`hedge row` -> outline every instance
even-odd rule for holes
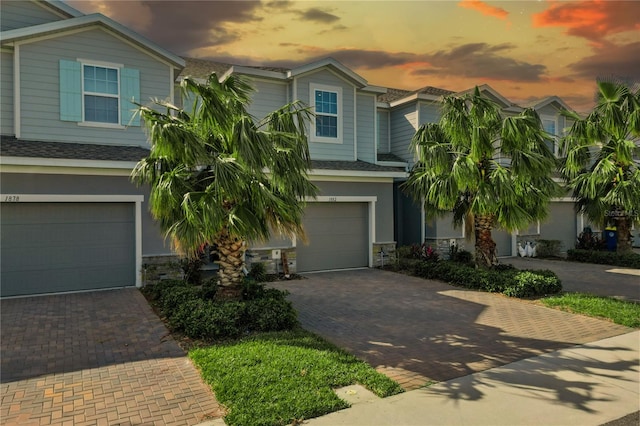
[[[173,329],[183,332],[191,338],[216,339],[233,338],[245,333],[256,331],[280,331],[294,328],[298,324],[296,312],[290,302],[286,300],[286,292],[274,289],[267,289],[262,285],[249,281],[245,283],[244,300],[235,302],[223,302],[212,300],[212,289],[205,286],[200,287],[174,280],[166,280],[144,289],[148,296],[160,309]]]
[[[427,279],[438,279],[457,286],[485,291],[502,293],[511,297],[531,297],[557,293],[562,290],[561,281],[554,272],[547,270],[518,270],[509,265],[501,265],[497,268],[488,270],[478,269],[464,264],[447,261],[428,262],[409,259],[399,259],[399,268],[419,277]]]
[[[634,253],[619,254],[615,252],[574,249],[570,249],[567,253],[568,260],[587,263],[603,264],[610,265],[627,267],[640,269],[640,254]]]

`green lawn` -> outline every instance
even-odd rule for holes
[[[571,312],[595,317],[608,319],[618,324],[636,328],[640,327],[640,304],[607,297],[604,297],[581,293],[565,293],[565,294],[543,298],[541,302],[547,306],[556,308]]]
[[[258,334],[236,342],[192,350],[189,355],[199,368],[205,381],[210,384],[219,402],[229,408],[225,420],[228,425],[287,425],[294,421],[320,416],[347,407],[347,403],[339,399],[333,391],[335,388],[357,383],[362,384],[379,396],[384,397],[402,392],[402,388],[395,382],[377,372],[367,364],[315,335],[301,329],[295,331]]]

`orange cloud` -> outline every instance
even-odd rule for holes
[[[590,0],[584,1],[551,4],[547,10],[533,15],[533,27],[546,27],[557,26],[566,28],[566,34],[585,38],[595,42],[600,42],[608,35],[627,31],[640,30],[638,19],[640,15],[640,3],[631,1],[613,1]]]
[[[501,19],[506,19],[509,13],[504,9],[492,6],[482,1],[478,0],[464,0],[457,4],[458,6],[478,11],[485,15],[495,17]]]

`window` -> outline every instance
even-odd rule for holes
[[[337,138],[337,93],[335,92],[316,90],[315,95],[316,130],[316,136],[321,137],[326,137]]]
[[[342,143],[342,123],[340,115],[341,111],[341,88],[311,84],[310,91],[312,98],[312,105],[315,116],[315,119],[312,124],[311,134],[312,136],[311,140],[315,142]]]
[[[118,69],[89,65],[83,65],[83,72],[84,121],[119,124],[119,82]]]
[[[555,136],[551,139],[547,139],[545,142],[547,146],[551,152],[557,155],[557,129],[556,131],[557,126],[556,119],[546,118],[542,118],[542,122],[544,130],[549,134]]]
[[[61,59],[59,63],[60,121],[66,121],[75,122],[82,126],[102,127],[123,129],[127,126],[140,126],[140,117],[136,112],[137,108],[136,104],[140,99],[140,71],[136,69],[126,68],[122,64],[101,63],[97,61],[69,60]]]

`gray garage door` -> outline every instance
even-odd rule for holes
[[[368,205],[364,203],[309,203],[305,212],[304,225],[310,243],[306,245],[299,242],[297,246],[297,271],[302,272],[359,267],[368,266]]]
[[[492,237],[496,245],[497,256],[512,256],[512,237],[510,233],[504,230],[495,228],[492,231]]]
[[[1,266],[1,296],[9,296],[120,287],[135,285],[135,211],[133,203],[1,203]]]
[[[553,202],[549,204],[549,214],[547,219],[541,223],[540,230],[540,239],[559,240],[562,242],[561,252],[565,252],[569,249],[573,249],[575,246],[577,227],[577,220],[573,202]]]

